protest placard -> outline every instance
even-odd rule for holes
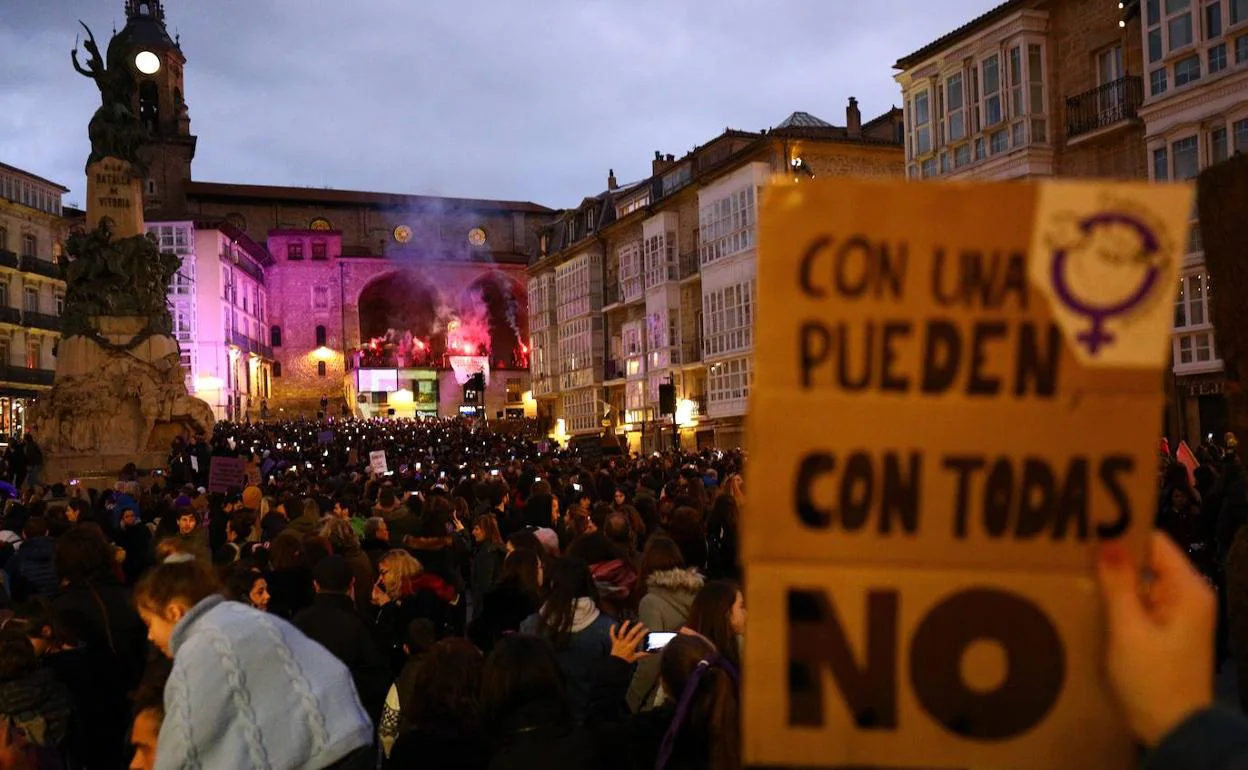
[[[242,458],[214,456],[210,459],[208,491],[216,493],[226,493],[232,490],[241,491],[246,484],[246,463]]]
[[[751,764],[867,768],[1003,767],[1043,770],[1080,766],[1119,770],[1135,765],[1131,742],[1102,675],[1102,622],[1092,574],[1097,542],[1118,538],[1142,556],[1155,507],[1156,443],[1162,416],[1162,372],[1169,363],[1169,329],[1191,198],[1189,187],[1057,182],[940,185],[833,179],[768,188],[760,217],[755,365],[750,412],[748,506],[741,525],[751,619],[744,668],[745,758]]]
[[[369,452],[370,469],[372,473],[378,476],[385,475],[388,471],[388,466],[385,450],[375,450]]]

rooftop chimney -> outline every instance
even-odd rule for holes
[[[610,191],[618,189],[618,183],[616,178],[613,169],[609,169],[609,174],[607,182],[607,189]]]
[[[671,166],[674,160],[674,156],[670,155],[665,156],[660,151],[656,151],[655,156],[652,162],[652,175],[658,175]]]
[[[851,96],[846,109],[847,125],[847,136],[852,139],[857,139],[862,137],[861,115],[856,98]]]

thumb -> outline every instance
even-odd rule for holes
[[[1121,542],[1114,541],[1102,544],[1098,554],[1097,575],[1111,630],[1134,626],[1143,622],[1145,615],[1139,592],[1139,578],[1136,563]]]

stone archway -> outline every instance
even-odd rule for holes
[[[410,272],[394,272],[382,275],[369,282],[360,293],[357,303],[361,345],[396,333],[400,336],[407,332],[420,339],[433,341],[442,331],[440,324],[440,309],[445,304],[438,288],[425,278]]]
[[[465,291],[467,301],[478,305],[483,312],[484,321],[488,329],[490,344],[490,357],[495,366],[518,367],[522,368],[527,366],[528,309],[525,287],[515,278],[500,271],[493,270],[473,280],[467,287]]]

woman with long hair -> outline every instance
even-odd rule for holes
[[[134,607],[129,592],[118,577],[114,550],[97,524],[83,523],[71,528],[57,542],[54,560],[62,591],[52,602],[53,613],[63,623],[65,635],[81,643],[83,667],[91,671],[92,687],[96,695],[90,706],[92,736],[100,739],[99,753],[93,757],[104,766],[113,761],[124,762],[124,737],[128,729],[128,694],[137,687],[144,671],[146,650],[144,625]]]
[[[674,540],[662,535],[655,535],[648,542],[642,556],[639,584],[642,595],[639,605],[638,620],[652,632],[663,633],[677,632],[686,621],[695,598],[704,585],[704,579],[696,569],[686,567],[680,550]],[[659,693],[659,659],[652,656],[639,661],[628,691],[628,704],[632,712],[650,708],[656,704]]]
[[[303,537],[291,530],[285,530],[271,541],[268,559],[268,571],[265,576],[270,596],[268,611],[288,621],[303,609],[311,605],[315,595],[311,569],[305,562]]]
[[[465,639],[453,638],[435,643],[416,666],[401,716],[401,732],[384,767],[398,770],[419,767],[423,770],[485,770],[488,754],[481,741],[481,683],[485,660],[480,651]]]
[[[585,718],[595,668],[610,651],[610,619],[599,610],[597,589],[585,561],[574,557],[564,557],[554,562],[549,577],[549,586],[541,609],[521,623],[520,632],[543,637],[550,642],[566,678],[573,719],[579,723]]]
[[[234,567],[225,573],[225,595],[231,600],[243,603],[261,611],[267,611],[270,598],[266,578],[257,570],[244,567]]]
[[[469,638],[487,655],[504,635],[518,631],[523,621],[539,609],[544,575],[542,558],[533,550],[521,549],[506,555],[497,585],[483,595],[482,603],[469,630]]]
[[[371,765],[371,723],[359,700],[350,673],[338,659],[282,619],[240,603],[225,601],[215,575],[208,567],[181,553],[150,570],[135,588],[135,601],[151,640],[174,664],[165,692],[166,713],[157,742],[157,766],[355,768]]]
[[[491,753],[490,770],[524,770],[557,766],[562,770],[589,770],[601,767],[591,734],[576,726],[570,710],[566,680],[563,669],[549,643],[541,638],[520,634],[506,637],[497,644],[486,661],[481,690],[487,742]]]
[[[699,591],[690,608],[684,627],[707,639],[727,661],[739,669],[741,662],[741,648],[745,631],[746,613],[744,598],[737,583],[729,580],[716,580],[708,583]]]
[[[382,653],[389,656],[392,671],[400,671],[407,656],[402,646],[411,621],[424,618],[434,623],[436,638],[447,636],[453,628],[454,606],[460,599],[454,588],[440,577],[424,569],[420,562],[405,550],[395,549],[383,556],[378,567],[378,579],[372,588],[372,602],[376,609],[375,624]]]
[[[738,539],[739,505],[737,498],[726,489],[714,498],[707,521],[707,538],[708,557],[707,570],[709,575],[714,578],[737,579],[740,574],[738,558]]]
[[[481,613],[484,596],[495,584],[500,575],[506,552],[495,514],[487,513],[478,517],[473,524],[471,531],[475,551],[473,555],[471,567],[470,592],[473,617],[477,616]]]
[[[660,656],[660,687],[665,695],[663,707],[621,718],[611,710],[612,698],[619,704],[633,664],[647,656],[641,649],[650,631],[644,626],[626,624],[611,629],[611,656],[598,677],[591,728],[601,757],[630,756],[634,766],[668,770],[740,770],[739,671],[704,638],[688,634],[679,635],[664,647]]]

